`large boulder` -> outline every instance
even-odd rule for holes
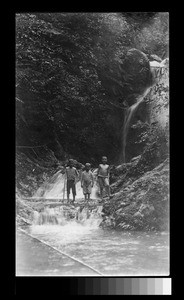
[[[144,92],[146,88],[152,85],[153,81],[149,60],[145,53],[137,49],[132,48],[128,51],[126,55],[121,64],[122,76],[123,81],[125,81],[127,89],[128,95],[133,96],[133,98],[138,95],[140,95]]]

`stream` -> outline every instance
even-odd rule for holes
[[[17,233],[17,249],[16,254],[17,268],[17,274],[24,275],[47,276],[103,276],[164,276],[169,275],[169,234],[166,232],[135,232],[119,231],[103,229],[99,226],[102,220],[102,205],[98,203],[98,198],[90,200],[88,208],[84,206],[84,200],[77,198],[81,195],[80,188],[80,184],[77,184],[77,197],[75,205],[68,205],[63,199],[59,205],[58,198],[62,199],[63,189],[60,183],[60,192],[59,196],[58,179],[61,183],[61,175],[57,172],[53,183],[53,177],[45,186],[50,188],[47,193],[48,196],[54,195],[54,189],[59,197],[51,200],[47,199],[42,200],[42,211],[34,211],[32,223],[30,226],[25,226],[24,231]],[[41,205],[39,200],[36,205]]]
[[[76,259],[83,262],[98,271],[105,276],[165,276],[169,275],[169,235],[165,232],[158,233],[128,232],[107,231],[98,227],[78,224],[74,221],[63,226],[57,225],[33,225],[25,231],[40,240]],[[29,251],[32,252],[36,246],[37,240],[31,239],[27,253],[24,245],[19,243],[17,249],[17,260],[20,261],[21,254],[21,262],[24,261],[24,269],[18,268],[18,274],[27,273],[30,275],[56,275],[67,276],[65,275],[75,276],[99,276],[98,274],[82,264],[78,263],[65,256],[65,262],[60,265],[59,263],[54,263],[58,256],[58,252],[54,250],[49,260],[46,254],[50,249],[46,248],[44,251],[38,247],[37,255],[40,257],[37,264],[28,272],[29,268],[35,263],[35,254],[31,259]]]
[[[42,203],[42,209],[34,212],[31,226],[25,226],[23,232],[17,230],[16,247],[16,267],[17,275],[52,276],[141,276],[165,276],[169,275],[169,234],[166,232],[135,232],[119,231],[103,229],[99,226],[102,220],[102,204],[99,205],[98,198],[98,188],[96,180],[94,186],[91,199],[87,209],[84,203],[80,180],[76,185],[77,192],[75,205],[66,204],[65,198],[65,176],[58,171],[56,174],[40,187],[35,196],[40,201],[35,204]],[[30,199],[30,203],[34,202],[36,198]],[[95,178],[96,169],[93,173]]]

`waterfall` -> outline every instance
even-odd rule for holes
[[[59,170],[58,172],[54,174],[51,178],[40,187],[33,196],[34,198],[51,199],[55,199],[62,200],[66,199],[66,175],[61,173]],[[94,199],[98,199],[97,194],[98,188],[96,178],[96,174],[97,170],[96,168],[93,172],[94,180],[94,185],[92,189],[91,198]],[[76,184],[76,199],[80,199],[84,198],[83,191],[81,187],[81,184],[80,179]]]
[[[84,239],[91,237],[91,233],[96,235],[100,230],[99,226],[102,220],[102,206],[97,207],[91,211],[86,207],[75,209],[74,214],[74,218],[70,218],[69,214],[71,214],[71,206],[68,210],[66,206],[61,206],[59,207],[51,208],[45,207],[43,211],[39,212],[34,212],[32,219],[32,224],[29,228],[28,233],[30,236],[35,238],[41,242],[61,253],[62,255],[66,256],[72,260],[76,261],[81,264],[99,274],[102,275],[102,273],[88,263],[78,258],[78,255],[71,255],[70,250],[67,251],[65,247],[69,246],[74,244],[76,249],[78,244]],[[48,242],[44,237],[50,237]],[[54,245],[59,242],[59,247]]]
[[[72,224],[72,227],[78,225],[79,225],[96,228],[98,227],[102,220],[102,206],[98,206],[94,208],[91,210],[87,207],[73,209],[71,208],[68,209],[61,206],[59,207],[52,208],[46,207],[40,212],[34,211],[33,215],[32,216],[32,226],[35,227],[35,225],[54,225],[65,226],[71,224]],[[73,218],[71,218],[71,213],[73,216]]]
[[[40,212],[34,211],[32,215],[32,223],[34,226],[39,225],[61,225],[63,226],[71,222],[75,222],[75,224],[86,225],[98,227],[102,220],[101,214],[102,206],[96,206],[95,209],[93,204],[93,209],[90,209],[90,204],[78,202],[80,206],[73,207],[70,205],[63,205],[66,198],[66,175],[58,171],[47,181],[40,187],[32,198],[41,200],[44,205],[45,201],[44,209]],[[93,202],[98,199],[97,194],[98,189],[96,177],[97,169],[93,170],[94,181],[94,185],[92,189],[91,197],[91,201]],[[79,180],[76,185],[76,200],[84,199],[83,191],[81,187],[81,183]],[[50,208],[46,200],[50,199],[54,200],[58,202],[57,200],[62,200],[61,205]]]
[[[152,87],[151,85],[150,87],[146,88],[143,94],[138,97],[137,97],[136,101],[137,100],[134,104],[126,109],[123,127],[122,132],[122,152],[120,158],[120,162],[123,163],[121,162],[125,163],[126,160],[125,155],[126,146],[128,131],[132,118],[140,104],[145,98],[149,92]],[[160,63],[156,61],[151,61],[150,64],[151,71],[154,77],[154,84],[156,84],[160,78],[160,77],[162,74],[162,69],[165,68],[166,68],[166,64],[168,63],[168,59],[165,59]]]
[[[137,102],[135,103],[131,106],[127,108],[124,121],[123,128],[123,137],[122,139],[123,145],[122,153],[121,162],[122,160],[124,164],[125,162],[125,153],[127,137],[129,127],[130,123],[131,120],[137,109],[139,105],[144,99],[150,90],[152,88],[150,87],[148,88],[147,88],[143,94],[137,98]]]

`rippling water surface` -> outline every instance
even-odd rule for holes
[[[89,220],[89,222],[85,222],[85,224],[79,224],[75,221],[69,223],[63,226],[46,224],[42,225],[34,225],[30,227],[28,231],[31,235],[65,253],[89,265],[105,275],[111,276],[115,276],[119,275],[124,276],[128,275],[133,276],[145,275],[149,276],[160,275],[169,275],[169,237],[168,233],[149,233],[135,232],[137,233],[128,232],[106,231],[100,228]],[[68,265],[70,265],[72,261],[68,260]],[[78,268],[78,275],[80,275],[80,268]],[[44,262],[47,266],[47,261]]]

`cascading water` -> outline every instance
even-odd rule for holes
[[[48,181],[41,186],[35,194],[33,198],[39,198],[44,205],[45,202],[44,208],[41,212],[35,211],[32,216],[32,225],[30,229],[32,233],[39,232],[46,230],[57,230],[65,232],[69,230],[69,231],[74,232],[74,236],[79,230],[79,233],[85,232],[85,234],[87,230],[97,229],[102,221],[102,206],[96,206],[92,208],[90,204],[98,201],[97,192],[98,188],[96,178],[96,173],[97,169],[93,170],[94,182],[94,186],[92,190],[91,199],[89,205],[83,201],[82,203],[78,200],[83,200],[84,196],[82,190],[80,181],[77,182],[76,187],[76,193],[77,191],[76,199],[79,205],[78,206],[76,202],[76,207],[70,205],[63,200],[65,197],[65,189],[66,181],[65,174],[63,174],[59,171],[52,176]],[[47,204],[48,199],[57,200],[61,200],[61,204],[62,205],[50,208]],[[73,237],[73,234],[69,236]]]
[[[146,96],[149,92],[152,87],[152,85],[145,90],[143,94],[138,97],[136,103],[135,102],[132,106],[128,107],[125,113],[125,117],[122,132],[122,152],[120,157],[120,161],[124,163],[125,163],[126,159],[125,156],[126,144],[128,131],[132,118],[140,104],[145,98]],[[162,72],[162,69],[165,68],[168,62],[168,59],[165,59],[160,63],[156,61],[154,61],[150,62],[150,66],[154,79],[154,84],[156,84]]]
[[[60,225],[62,226],[71,223],[75,225],[77,224],[79,225],[88,226],[96,228],[98,227],[102,220],[102,206],[99,206],[91,210],[87,207],[83,207],[81,210],[81,207],[72,210],[72,208],[66,209],[68,208],[62,206],[58,207],[50,208],[46,206],[41,212],[35,211],[33,213],[32,218],[32,222],[33,226],[36,225]]]
[[[122,139],[123,143],[122,156],[122,160],[125,164],[125,155],[126,143],[128,131],[131,119],[132,119],[133,115],[136,111],[139,105],[144,99],[150,90],[151,87],[150,87],[146,89],[146,90],[142,96],[138,97],[137,102],[127,109],[125,116],[125,118],[123,128],[123,137]]]
[[[80,272],[87,274],[96,274],[103,275],[99,270],[82,260],[75,254],[69,252],[72,250],[72,245],[75,245],[74,252],[77,250],[76,246],[84,239],[89,241],[91,236],[96,235],[99,231],[99,225],[102,220],[102,206],[94,208],[89,214],[89,209],[85,207],[82,210],[79,208],[72,212],[74,218],[71,218],[71,206],[68,210],[62,206],[53,208],[49,208],[46,206],[43,211],[39,212],[35,211],[32,218],[32,225],[27,229],[27,234],[53,249],[71,260],[67,264],[67,268],[75,263],[80,264]]]
[[[49,180],[40,187],[34,195],[33,198],[53,199],[64,200],[66,197],[66,175],[61,173],[59,170],[58,172],[53,175]],[[81,183],[79,180],[76,184],[76,199],[80,199],[84,198],[83,192],[81,187]],[[97,195],[98,187],[97,182],[98,181],[94,180],[94,185],[92,190],[91,197],[93,199],[98,199]],[[96,179],[96,174],[97,170],[96,168],[93,172],[94,179]]]
[[[95,276],[99,275],[108,276],[160,276],[169,275],[168,264],[169,255],[168,244],[169,239],[168,234],[162,233],[124,232],[104,230],[99,227],[102,207],[98,207],[89,214],[87,208],[75,211],[73,219],[69,218],[69,210],[65,210],[66,206],[62,206],[52,209],[46,208],[41,212],[36,212],[33,217],[33,224],[27,228],[27,233],[32,239],[27,239],[28,245],[23,253],[18,250],[19,259],[29,261],[28,265],[34,264],[32,268],[24,271],[20,265],[18,274],[22,275],[26,274],[36,276],[42,275],[59,276]],[[49,249],[52,250],[49,256]],[[37,264],[34,263],[36,257]],[[41,246],[38,242],[37,241],[41,242]],[[47,246],[43,247],[44,243]]]
[[[100,230],[99,226],[102,220],[102,206],[92,206],[88,203],[79,204],[75,207],[69,204],[65,205],[66,204],[62,201],[61,205],[50,208],[48,205],[46,200],[52,198],[58,199],[62,199],[64,190],[65,180],[65,176],[58,171],[54,176],[41,187],[34,196],[34,198],[41,196],[42,202],[44,204],[44,208],[42,207],[41,211],[34,211],[32,214],[32,225],[28,229],[28,234],[49,246],[74,261],[81,264],[81,266],[93,271],[93,273],[102,275],[98,270],[73,255],[69,254],[67,249],[65,247],[79,242],[83,239],[89,240],[91,236]],[[80,181],[77,184],[77,199],[84,198],[82,192]],[[96,194],[97,190],[97,184],[95,179],[94,189],[92,194],[93,196],[92,202],[97,198]],[[95,177],[96,170],[93,171]]]

